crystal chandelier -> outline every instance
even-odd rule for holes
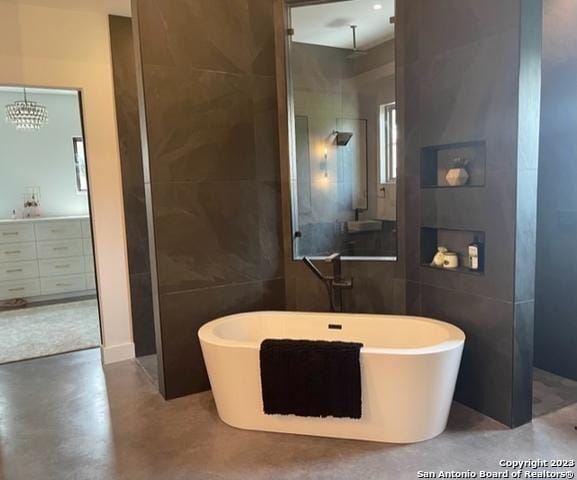
[[[24,100],[20,100],[5,106],[6,116],[6,120],[14,124],[17,130],[38,130],[45,124],[48,119],[47,108],[27,99],[26,88],[24,88]]]

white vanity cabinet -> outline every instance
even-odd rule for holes
[[[93,293],[96,287],[90,223],[89,217],[59,217],[55,218],[24,219],[20,220],[0,220],[0,301],[15,298],[24,298],[34,301],[44,300],[48,296],[62,298],[81,296]]]

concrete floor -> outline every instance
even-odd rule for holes
[[[513,431],[458,404],[454,406],[448,430],[438,438],[423,443],[405,446],[244,431],[233,429],[219,422],[210,392],[167,402],[159,396],[149,378],[135,362],[129,361],[101,368],[98,350],[91,350],[0,366],[0,478],[7,480],[159,479],[164,480],[183,479],[279,479],[416,479],[418,471],[498,469],[499,459],[577,458],[577,406],[570,406],[555,413],[538,418],[531,424]]]

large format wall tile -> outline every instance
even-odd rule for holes
[[[417,11],[418,20],[411,22],[415,29],[408,32],[417,34],[413,37],[418,43],[418,55],[422,57],[429,57],[437,53],[449,51],[463,45],[476,42],[481,38],[487,38],[513,29],[518,32],[520,19],[520,2],[512,1],[504,2],[500,0],[442,0],[440,1],[429,1],[407,2],[409,11],[413,9]],[[434,27],[430,26],[433,18],[435,23]]]
[[[264,310],[284,310],[284,283],[282,279],[265,282],[259,281],[233,285],[227,285],[161,296],[160,306],[163,329],[162,335],[165,377],[167,381],[165,398],[173,398],[210,388],[205,369],[197,333],[201,326],[212,319],[236,313]]]
[[[143,64],[149,66],[156,65],[171,66],[179,68],[189,67],[200,70],[236,73],[248,73],[251,67],[251,59],[248,0],[228,0],[224,2],[189,0],[166,1],[162,0],[137,1],[141,33],[146,36],[145,43],[141,43],[142,59]]]
[[[343,292],[343,299],[347,311],[359,313],[380,313],[385,314],[396,313],[394,295],[395,288],[394,281],[395,264],[392,262],[347,262],[343,267],[343,271],[344,275],[352,277],[354,282],[353,290],[347,290]]]
[[[258,263],[258,274],[260,279],[270,279],[283,277],[283,268],[282,223],[280,222],[281,216],[281,193],[280,182],[257,182],[256,186],[256,190],[258,198],[258,205],[256,214],[258,215],[258,242],[261,257]]]
[[[146,212],[144,193],[144,182],[138,187],[132,187],[124,185],[124,181],[131,182],[132,170],[122,169],[123,181],[123,191],[125,215],[125,224],[127,240],[128,258],[129,270],[130,274],[150,273],[148,250]],[[142,165],[140,165],[140,176],[142,180]]]
[[[261,251],[259,243],[258,198],[255,182],[231,182],[227,183],[166,183],[153,185],[157,258],[159,273],[159,284],[161,292],[172,292],[225,284],[258,280]]]
[[[534,349],[533,345],[534,333],[534,320],[535,306],[534,301],[515,303],[514,322],[514,329],[513,382],[513,404],[515,407],[512,412],[511,425],[515,427],[526,423],[532,420],[533,378]]]
[[[147,125],[151,163],[150,161],[151,183],[185,181],[246,180],[255,178],[255,157],[254,130],[252,110],[252,85],[250,76],[193,70],[185,65],[177,67],[149,66],[145,69]]]
[[[577,147],[577,82],[577,52],[574,47],[577,40],[577,31],[574,26],[577,21],[577,2],[547,0],[544,5],[543,72],[538,196],[537,270],[536,289],[535,335],[535,363],[537,367],[577,381],[577,349],[575,343],[577,336],[577,296],[574,291],[577,280],[577,192],[575,185],[577,174],[577,163],[574,158]]]
[[[252,111],[254,131],[255,164],[256,172],[256,179],[266,181],[279,181],[280,177],[280,163],[278,158],[279,150],[276,87],[275,77],[254,75],[252,78]]]
[[[540,40],[540,0],[501,2],[497,0],[418,0],[401,6],[396,18],[402,26],[397,40],[404,44],[397,62],[402,81],[399,98],[405,156],[404,235],[407,311],[450,321],[465,330],[467,340],[457,393],[457,399],[511,426],[528,421],[527,410],[531,400],[529,373],[532,366],[532,318],[529,311],[533,296],[531,285],[534,279],[535,179],[536,138],[538,133],[539,68],[540,55],[536,46]],[[420,188],[421,148],[471,141],[484,142],[486,153],[485,182],[477,187],[436,189]],[[474,232],[483,231],[485,240],[485,270],[482,276],[423,268],[420,264],[432,260],[421,258],[420,230],[423,226],[467,231],[472,241]],[[518,311],[514,306],[521,300],[526,301]],[[523,321],[516,321],[521,312]]]
[[[518,79],[520,51],[521,0],[504,4],[497,0],[415,0],[409,5],[402,1],[397,16],[399,39],[396,50],[400,86],[399,109],[405,162],[401,165],[399,230],[400,264],[347,264],[344,271],[357,279],[357,289],[345,294],[345,301],[354,310],[378,313],[409,312],[449,320],[464,329],[468,337],[457,397],[465,403],[510,425],[524,419],[531,320],[526,306],[515,309],[515,243],[517,228],[516,200],[518,147]],[[149,142],[152,195],[147,199],[154,222],[160,303],[166,396],[172,397],[204,389],[207,383],[195,331],[211,318],[240,311],[287,306],[291,309],[328,310],[326,289],[303,265],[293,260],[290,245],[290,172],[282,165],[284,253],[281,249],[277,138],[271,126],[275,119],[271,3],[264,0],[232,0],[222,5],[210,0],[136,0]],[[487,231],[487,277],[482,283],[432,275],[451,275],[446,272],[423,272],[420,263],[420,230],[422,218],[473,227],[478,223]],[[470,139],[487,141],[487,191],[464,199],[453,193],[423,198],[420,186],[420,153],[423,146]],[[319,81],[340,92],[341,85],[334,83],[323,64],[301,64],[309,69],[302,89],[313,90]],[[318,200],[330,205],[335,199],[327,196]],[[438,204],[428,209],[429,200]]]
[[[223,315],[244,311],[285,308],[285,298],[278,146],[274,68],[272,2],[265,0],[232,0],[225,2],[206,0],[181,0],[170,2],[155,0],[136,0],[135,20],[139,28],[140,68],[146,124],[147,165],[150,171],[150,183],[146,197],[149,223],[153,227],[155,267],[153,291],[158,291],[157,321],[162,349],[163,394],[169,399],[209,388],[196,331],[201,325]]]
[[[465,332],[466,341],[456,394],[458,400],[506,424],[511,424],[512,380],[513,358],[511,349],[513,344],[513,305],[509,303],[427,285],[422,285],[421,314],[425,316],[445,320],[459,327]]]
[[[250,33],[250,47],[252,64],[251,72],[260,75],[275,76],[275,64],[274,19],[273,14],[274,2],[271,0],[252,0],[248,2]]]
[[[150,272],[130,274],[131,306],[133,330],[133,336],[135,344],[136,357],[152,354],[156,352],[156,343],[154,325],[152,298],[151,276]]]

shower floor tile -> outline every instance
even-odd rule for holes
[[[546,371],[540,369],[534,368],[533,391],[533,418],[538,417],[558,410],[572,404],[577,403],[577,381],[567,379]]]

